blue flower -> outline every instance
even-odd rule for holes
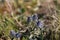
[[[37,21],[37,26],[41,28],[43,28],[43,22],[41,21]]]
[[[30,23],[31,21],[31,17],[27,17],[27,23]]]
[[[15,37],[16,33],[13,29],[12,31],[11,29],[10,34],[11,37]]]
[[[21,33],[19,32],[17,33],[16,34],[16,38],[17,38],[21,37]]]
[[[38,15],[36,14],[35,13],[32,17],[33,22],[34,21],[37,21],[38,19]]]

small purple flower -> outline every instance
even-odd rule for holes
[[[21,37],[21,33],[19,32],[17,33],[16,34],[16,38],[17,38]]]
[[[11,29],[10,34],[11,37],[15,37],[16,33],[13,29],[12,31]]]
[[[32,22],[31,21],[31,17],[28,17],[27,20],[28,23]]]
[[[38,19],[38,15],[36,14],[35,13],[32,17],[33,22],[34,21],[37,21]]]
[[[41,28],[43,28],[43,22],[41,21],[37,21],[37,26]]]

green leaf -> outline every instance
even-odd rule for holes
[[[24,13],[25,11],[25,9],[23,7],[21,10],[21,13]]]

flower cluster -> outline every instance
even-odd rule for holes
[[[18,38],[22,36],[21,35],[20,32],[17,33],[13,30],[10,31],[10,36],[14,38],[14,37]]]
[[[32,19],[33,23],[34,21],[37,27],[38,26],[40,28],[44,27],[43,26],[43,22],[42,21],[38,19],[38,15],[36,14],[32,15],[32,16],[27,18],[27,22],[30,23]]]

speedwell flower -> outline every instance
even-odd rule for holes
[[[32,17],[33,22],[34,21],[37,21],[38,19],[38,15],[36,14],[35,13]]]
[[[16,34],[16,38],[20,38],[21,37],[21,33],[19,32],[17,33]]]
[[[43,22],[41,21],[37,21],[37,25],[39,28],[43,28]]]
[[[15,37],[16,33],[13,29],[12,31],[11,29],[10,34],[11,37]]]
[[[31,21],[31,17],[27,17],[27,23],[30,23]]]

